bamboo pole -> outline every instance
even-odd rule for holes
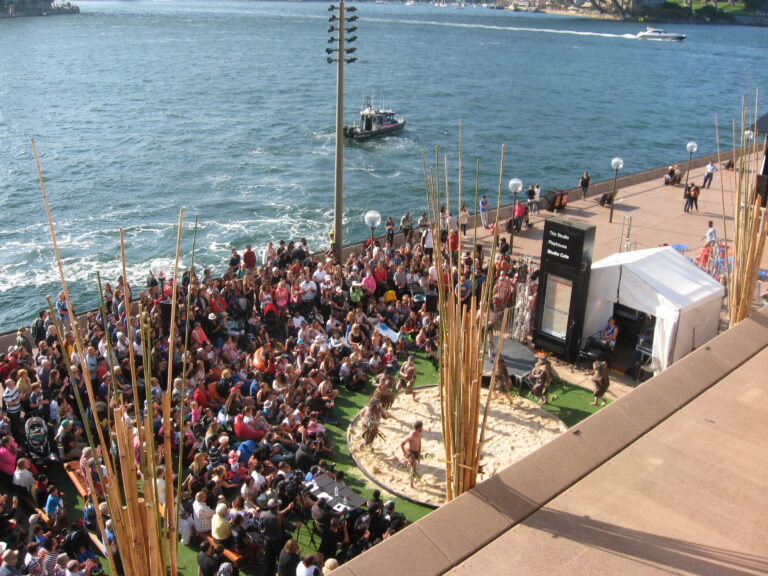
[[[136,477],[135,458],[132,454],[133,440],[129,441],[125,423],[125,413],[123,408],[116,408],[114,413],[116,424],[115,430],[121,473],[121,478],[125,499],[122,517],[121,534],[122,538],[118,542],[118,546],[121,550],[130,552],[121,554],[121,557],[126,574],[136,574],[139,566],[147,566],[147,560],[141,553],[142,546],[140,540],[136,536],[136,530],[141,524],[136,512],[138,496],[136,488]],[[131,429],[131,439],[134,433]]]
[[[438,276],[438,295],[440,322],[440,395],[445,452],[446,478],[446,500],[450,500],[475,485],[484,438],[478,436],[478,430],[483,431],[483,423],[487,422],[488,403],[482,407],[482,367],[487,344],[491,289],[495,273],[495,244],[498,240],[500,210],[497,209],[494,239],[488,269],[488,276],[480,289],[481,272],[476,265],[468,271],[469,276],[461,280],[466,286],[445,285],[444,277],[451,278],[453,262],[450,255],[443,256],[443,243],[439,233],[442,227],[440,218],[441,194],[446,196],[445,205],[449,207],[450,195],[448,161],[446,157],[441,171],[439,163],[440,155],[436,153],[436,167],[428,171],[424,160],[425,186],[434,239],[435,268]],[[479,198],[479,165],[478,161],[475,195]],[[499,179],[498,203],[501,204],[502,174]],[[439,176],[442,172],[446,185],[440,186]],[[463,303],[460,298],[462,291],[467,296]],[[503,148],[500,172],[503,172]],[[464,238],[459,235],[460,245]]]
[[[505,330],[500,330],[498,340],[496,353],[493,365],[493,369],[482,422],[477,452],[475,459],[475,464],[474,474],[477,475],[479,471],[478,469],[481,452],[485,441],[485,437],[490,407],[496,384],[496,376],[500,360],[501,352],[506,334]],[[507,308],[503,311],[502,326],[506,326],[507,322],[509,309]]]
[[[178,462],[178,473],[175,505],[177,510],[181,510],[182,476],[184,452],[183,448],[184,436],[184,400],[186,396],[187,372],[188,361],[187,356],[189,349],[189,336],[190,332],[189,327],[191,300],[192,302],[192,292],[191,288],[194,275],[195,258],[196,250],[196,241],[198,222],[198,216],[196,216],[193,234],[191,260],[189,271],[190,275],[189,281],[190,283],[187,290],[186,307],[187,317],[184,336],[181,396],[182,400],[179,407],[179,413],[178,426],[180,433],[180,444]]]
[[[78,325],[70,297],[59,250],[51,211],[35,141],[31,140],[40,188],[49,225],[55,257],[65,298],[70,315],[70,328],[73,332],[75,343],[75,349],[80,359],[85,358]],[[105,442],[101,427],[97,425],[96,430],[100,445],[104,454],[104,460],[108,478],[114,478],[114,472],[108,449],[109,445]],[[87,369],[82,371],[82,376],[88,398],[91,406],[96,406],[95,397],[89,371]],[[117,488],[116,483],[105,483],[101,470],[98,466],[98,473],[103,486],[114,494]],[[73,387],[80,412],[85,413],[77,385]],[[95,444],[89,428],[86,426],[86,433],[91,449],[96,453]],[[65,363],[71,381],[75,382],[69,359],[65,357]],[[115,566],[110,547],[106,546],[106,553],[111,567]],[[58,329],[63,336],[63,328],[59,322]],[[113,517],[120,517],[116,514],[110,506]],[[100,515],[100,511],[97,506],[97,519]],[[52,318],[57,318],[52,309]],[[49,299],[49,307],[53,309]]]
[[[728,320],[731,327],[751,314],[754,290],[764,249],[766,234],[766,218],[762,216],[759,198],[755,192],[758,157],[757,140],[745,138],[746,129],[753,127],[756,121],[757,99],[756,93],[754,111],[749,109],[742,98],[741,131],[737,139],[737,121],[732,122],[733,142],[740,142],[738,148],[734,147],[734,180],[733,207],[734,229],[732,251],[732,266],[727,266],[730,250],[726,240],[726,251],[723,257],[726,263]],[[723,190],[721,193],[723,208],[723,225],[725,230],[725,218],[726,210]]]
[[[170,545],[170,561],[171,575],[176,576],[178,573],[178,544],[176,518],[176,509],[174,497],[174,493],[171,439],[171,397],[172,393],[170,389],[163,395],[164,454],[167,461],[171,465],[166,467],[165,492],[165,520],[168,531],[168,538]],[[178,474],[181,475],[181,469]]]
[[[157,515],[157,507],[154,502],[142,501],[141,499],[139,503],[143,504],[142,517],[145,521],[143,527],[147,527],[147,542],[149,561],[150,574],[167,574],[165,553],[163,555],[163,548],[160,540],[161,532],[159,533],[153,523],[147,521]]]
[[[103,516],[99,507],[99,503],[91,475],[88,471],[85,471],[85,477],[89,492],[91,502],[95,509],[98,529],[100,534],[105,535],[106,533],[105,522]],[[103,542],[104,554],[107,559],[112,574],[117,574],[115,561],[108,542],[103,537]]]
[[[121,554],[123,573],[127,576],[146,576],[148,567],[153,576],[165,575],[165,555],[158,544],[162,533],[157,522],[150,522],[150,509],[156,514],[154,480],[154,458],[146,458],[144,450],[140,450],[140,463],[138,468],[134,450],[134,437],[144,446],[142,435],[142,421],[137,407],[135,432],[126,419],[125,408],[118,399],[118,406],[113,409],[117,454],[120,464],[120,478],[116,476],[108,445],[99,422],[95,426],[99,444],[95,442],[88,425],[86,429],[88,441],[96,457],[98,446],[102,449],[107,474],[103,476],[100,464],[96,469],[104,490],[112,518],[115,539]],[[72,318],[70,329],[75,337],[75,351],[84,362],[83,340],[70,298],[56,238],[56,234],[34,139],[32,145],[36,166],[64,296]],[[83,471],[96,512],[97,522],[101,533],[105,535],[105,523],[99,507],[90,470]],[[96,407],[95,395],[88,367],[82,371],[83,384],[91,406]],[[130,315],[130,287],[128,283],[123,233],[121,229],[121,254],[128,310]],[[112,573],[117,574],[115,559],[111,547],[105,538],[105,553]],[[140,471],[145,480],[145,490],[152,499],[145,501],[139,497],[137,478]],[[135,401],[140,402],[137,388],[136,371],[132,369],[131,380]],[[72,387],[80,410],[85,413],[78,385]],[[147,413],[148,423],[143,429],[151,430],[152,407],[150,402]],[[106,316],[99,276],[98,277],[102,316]],[[71,381],[75,381],[71,365],[67,356],[65,362]],[[132,345],[129,349],[132,366],[136,366]],[[145,350],[149,340],[146,331],[142,340]],[[166,418],[170,418],[170,395],[167,404]],[[174,519],[170,523],[171,531],[175,538]],[[150,435],[148,444],[151,451],[153,443]],[[49,299],[49,307],[54,318],[53,307]],[[63,328],[59,322],[58,329],[63,335]],[[149,365],[145,363],[145,369],[149,374]],[[148,349],[144,360],[150,356]],[[146,482],[148,477],[154,481]],[[141,324],[140,329],[147,328]]]
[[[79,358],[84,359],[85,355],[83,351],[82,340],[79,333],[79,327],[76,319],[74,316],[74,309],[69,294],[68,287],[64,273],[53,222],[52,215],[46,192],[45,185],[34,139],[31,140],[40,186],[50,230],[55,256],[65,298],[70,316],[70,327],[75,337],[75,348]],[[86,387],[87,394],[92,406],[95,406],[95,399],[89,371],[83,369],[82,374]],[[99,426],[97,427],[97,432],[101,445],[105,443]],[[51,315],[55,318],[55,314]]]

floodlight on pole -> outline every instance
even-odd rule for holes
[[[337,36],[330,36],[328,44],[337,44],[336,48],[326,50],[328,63],[337,63],[336,110],[336,137],[335,160],[334,199],[334,214],[333,237],[332,243],[336,254],[340,260],[343,243],[343,149],[344,145],[343,126],[344,98],[344,64],[355,62],[356,58],[346,56],[355,49],[346,46],[357,39],[353,36],[345,37],[345,33],[356,30],[356,26],[348,27],[347,23],[357,21],[357,16],[347,16],[347,12],[357,12],[357,7],[345,7],[345,0],[339,0],[338,6],[331,4],[327,10],[332,13],[328,20],[331,25],[328,29],[329,33],[337,33]]]

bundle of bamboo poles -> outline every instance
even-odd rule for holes
[[[448,160],[443,161],[445,191],[441,194],[439,153],[436,152],[436,166],[428,171],[424,161],[424,171],[431,230],[434,242],[434,261],[437,272],[440,349],[440,388],[446,471],[446,502],[451,500],[474,486],[481,467],[481,458],[489,409],[495,385],[493,379],[483,409],[481,391],[483,364],[490,322],[492,285],[495,274],[495,248],[498,242],[500,209],[496,213],[496,218],[489,268],[478,299],[474,293],[481,271],[473,268],[469,273],[469,284],[473,294],[466,303],[461,303],[459,291],[454,284],[454,272],[461,283],[462,261],[455,262],[452,253],[443,258],[441,206],[444,201],[446,212],[450,214],[450,195],[448,183]],[[459,226],[459,255],[465,248],[477,245],[477,221],[473,229],[473,238],[464,238]],[[459,147],[458,204],[462,204],[461,182],[462,178],[461,145]],[[502,147],[497,206],[501,204],[503,161],[504,151]],[[495,360],[498,364],[504,334],[500,332]],[[478,164],[475,188],[475,206],[478,199],[479,163]],[[507,325],[505,312],[502,326]]]
[[[761,209],[761,199],[756,193],[757,176],[760,172],[759,163],[765,152],[766,143],[760,143],[754,130],[758,107],[756,98],[753,109],[743,103],[739,138],[737,131],[737,123],[733,121],[733,142],[739,142],[739,148],[734,147],[734,155],[732,159],[734,184],[733,206],[734,214],[734,227],[732,245],[733,260],[727,276],[727,294],[729,326],[733,326],[749,316],[752,310],[754,294],[768,230],[768,220]],[[723,197],[723,215],[726,211],[724,193],[720,190]],[[727,259],[729,254],[726,240],[726,252],[723,257]],[[725,230],[725,217],[722,223]],[[724,235],[727,241],[727,229]]]
[[[177,500],[174,496],[171,432],[173,428],[171,400],[173,375],[170,369],[166,391],[162,396],[163,447],[160,460],[156,456],[153,428],[153,403],[149,383],[145,387],[146,397],[140,398],[136,370],[130,373],[134,404],[134,415],[129,416],[129,407],[124,404],[120,393],[116,388],[110,391],[111,416],[106,435],[99,422],[95,427],[95,438],[87,422],[84,426],[89,444],[95,456],[100,453],[104,464],[95,466],[111,518],[113,539],[110,544],[105,536],[105,553],[112,573],[128,576],[174,576],[178,574]],[[56,237],[55,230],[36,147],[31,141],[57,265],[68,310],[73,311]],[[97,524],[102,535],[106,535],[106,524],[99,505],[97,493],[89,470],[83,470],[97,517]],[[173,364],[176,318],[177,286],[174,281],[169,343],[169,365]],[[126,324],[130,325],[131,315],[130,289],[127,280],[124,238],[122,228],[120,233],[123,276],[126,280]],[[74,336],[76,354],[82,359],[86,358],[79,324],[72,313],[69,328]],[[95,386],[87,369],[82,371],[87,400],[95,414],[96,401]],[[157,467],[162,464],[167,471],[166,477],[164,507],[159,506]],[[183,210],[179,218],[174,279],[178,277]],[[77,386],[73,386],[79,409],[84,414],[84,403]],[[147,338],[142,340],[145,352],[144,359],[148,362],[151,343]],[[71,382],[75,381],[69,359],[64,355]],[[133,347],[129,346],[131,366],[136,366]],[[144,336],[149,333],[147,324],[139,323]],[[146,406],[144,418],[140,417],[142,401]],[[102,318],[106,317],[102,292]],[[56,326],[63,335],[63,327],[60,323]],[[145,366],[145,373],[150,374],[149,366]],[[179,414],[180,425],[184,414]]]

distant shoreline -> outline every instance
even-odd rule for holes
[[[542,12],[548,14],[568,16],[580,18],[587,18],[603,20],[612,20],[619,21],[626,20],[615,15],[609,14],[602,14],[598,12],[590,11],[589,12],[583,11],[576,12],[572,11],[552,9],[547,8],[542,10]]]
[[[758,27],[768,27],[768,16],[752,15],[748,16],[740,15],[734,15],[735,20],[729,21],[722,20],[707,22],[703,22],[699,20],[650,20],[646,18],[635,18],[631,17],[623,18],[610,14],[603,14],[593,11],[574,12],[574,11],[551,9],[542,9],[542,13],[580,18],[632,22],[644,24],[702,24],[725,25],[751,26]]]
[[[6,6],[7,12],[0,12],[0,19],[6,19],[32,17],[40,17],[60,15],[72,15],[81,13],[79,7],[73,4],[67,3],[60,6],[51,6],[44,8],[38,8],[26,10],[18,10],[16,5]]]

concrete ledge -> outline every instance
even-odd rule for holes
[[[384,542],[372,548],[346,565],[355,576],[369,576],[373,574],[390,574],[400,575],[417,574],[421,576],[437,576],[445,572],[453,563],[442,553],[420,527],[418,522],[405,530],[399,532]]]
[[[419,526],[422,531],[428,534],[431,541],[446,557],[451,565],[461,561],[511,527],[512,520],[486,501],[479,493],[472,491],[464,494],[455,499],[450,506],[445,506],[436,510],[419,521]]]
[[[541,506],[605,461],[606,456],[598,452],[589,443],[584,441],[581,431],[572,429],[548,443],[516,464],[502,471],[494,477],[477,486],[475,490],[488,495],[493,483],[501,483],[507,490],[527,499],[530,505]],[[496,497],[491,502],[502,510],[509,509],[510,501]],[[511,518],[515,521],[521,520],[522,516],[518,512]],[[552,468],[548,462],[558,462],[557,467]]]

